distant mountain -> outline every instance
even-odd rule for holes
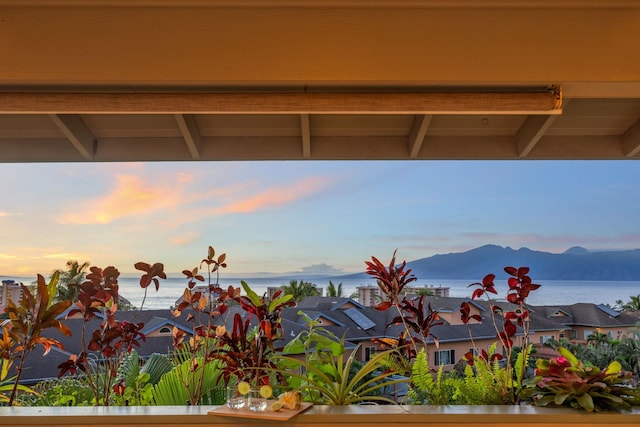
[[[465,252],[442,254],[407,262],[407,265],[419,279],[460,279],[481,280],[487,273],[495,273],[498,279],[507,277],[503,270],[505,266],[528,266],[531,270],[530,274],[534,280],[583,280],[640,281],[640,249],[617,251],[596,251],[592,252],[580,247],[574,247],[560,254],[532,250],[524,247],[516,250],[495,245],[486,245]],[[345,278],[366,278],[365,272],[341,277]],[[383,263],[388,260],[380,259]]]

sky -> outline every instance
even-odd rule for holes
[[[71,259],[101,267],[113,265],[123,273],[135,272],[135,262],[164,263],[166,272],[176,273],[199,266],[210,245],[227,256],[228,267],[223,274],[274,273],[345,274],[363,271],[371,255],[388,262],[396,248],[398,260],[413,260],[444,253],[461,252],[488,244],[560,253],[576,245],[592,250],[640,249],[640,161],[517,161],[342,161],[107,163],[25,163],[0,165],[0,276],[48,275]]]

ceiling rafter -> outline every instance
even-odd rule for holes
[[[301,129],[302,143],[302,148],[303,158],[311,158],[311,144],[310,125],[310,121],[309,114],[300,114]]]
[[[522,158],[527,157],[538,143],[555,120],[558,117],[554,115],[544,115],[542,116],[529,116],[517,132],[515,137],[518,156]]]
[[[409,139],[409,158],[416,158],[420,152],[433,115],[419,115],[414,118],[414,122],[410,132]]]
[[[75,114],[49,114],[49,117],[52,121],[68,139],[85,160],[93,160],[97,147],[97,140],[89,128],[85,124],[81,117]]]
[[[639,119],[623,134],[622,139],[622,143],[624,155],[629,158],[637,156],[640,152],[640,119]]]
[[[200,159],[201,153],[201,137],[196,120],[194,115],[182,114],[174,114],[175,118],[181,133],[184,139],[190,154],[193,159]]]

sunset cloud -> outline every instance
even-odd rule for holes
[[[327,178],[314,176],[299,181],[286,186],[272,187],[253,195],[237,200],[231,202],[221,207],[216,208],[213,213],[219,215],[233,213],[250,213],[267,208],[281,206],[292,202],[319,191],[326,187],[329,181]]]
[[[61,222],[79,224],[105,224],[113,222],[121,218],[136,215],[147,214],[164,208],[168,208],[180,203],[180,185],[189,182],[191,178],[186,174],[178,174],[174,183],[152,184],[144,181],[141,177],[133,175],[116,175],[116,185],[113,191],[103,197],[87,201],[85,210],[76,210],[65,215]]]
[[[200,233],[192,232],[187,233],[183,234],[174,237],[170,239],[171,244],[177,246],[185,247],[190,245],[194,242],[200,237]]]
[[[22,214],[23,213],[17,212],[12,213],[6,211],[0,210],[0,218],[8,217],[13,216],[21,216]]]

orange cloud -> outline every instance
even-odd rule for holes
[[[66,261],[67,260],[77,260],[81,258],[77,256],[79,255],[68,253],[54,253],[52,254],[47,254],[42,256],[43,258],[52,259],[62,259]]]
[[[232,213],[248,213],[257,211],[264,208],[284,205],[299,199],[307,195],[318,191],[324,188],[328,181],[326,178],[318,177],[310,177],[288,186],[270,188],[250,197],[240,200],[232,202],[224,206],[214,209],[213,213],[218,215]]]
[[[87,201],[88,208],[83,211],[75,211],[65,215],[62,222],[80,224],[106,224],[127,216],[138,215],[173,206],[178,202],[179,193],[174,187],[171,191],[167,191],[167,186],[155,186],[146,184],[140,177],[131,175],[118,175],[116,187],[111,193],[102,198]],[[181,174],[178,182],[186,182],[187,178]]]
[[[190,232],[171,238],[170,240],[173,246],[179,246],[183,247],[188,246],[194,242],[200,237],[200,233]]]

